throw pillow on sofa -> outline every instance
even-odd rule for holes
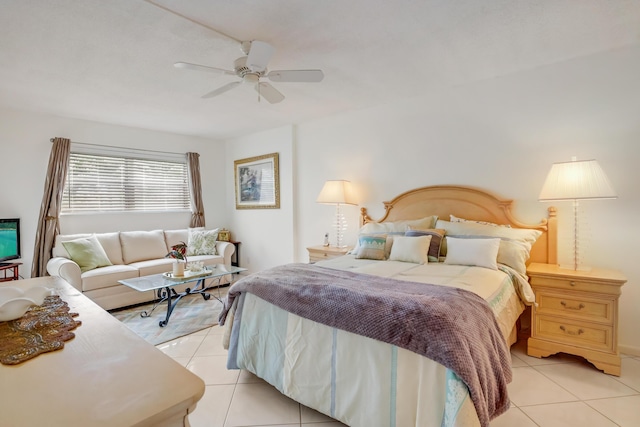
[[[196,229],[189,229],[189,238],[188,243],[187,256],[206,255],[217,255],[216,243],[218,235],[219,229],[217,228],[212,230]]]
[[[85,272],[100,267],[108,266],[112,265],[105,251],[95,235],[85,238],[62,242],[62,244],[68,253],[70,258],[79,265],[82,272]]]

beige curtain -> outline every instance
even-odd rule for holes
[[[50,258],[56,235],[60,232],[58,217],[60,212],[62,199],[68,168],[70,148],[70,140],[65,138],[54,138],[50,156],[36,235],[34,252],[31,273],[31,277],[41,277],[46,275],[46,265]]]
[[[190,223],[190,227],[205,227],[204,208],[202,198],[201,179],[200,174],[199,157],[198,153],[190,152],[186,154],[187,160],[189,183],[191,202],[191,208],[192,214]]]

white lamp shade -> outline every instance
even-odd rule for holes
[[[356,205],[357,203],[353,193],[350,181],[342,180],[330,180],[326,181],[316,201],[317,203],[334,204],[345,204]]]
[[[586,160],[584,161],[572,161],[568,162],[554,163],[551,168],[539,196],[539,201],[583,200],[592,199],[612,199],[617,198],[617,194],[613,189],[606,175],[596,160]]]

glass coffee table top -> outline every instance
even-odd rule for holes
[[[167,302],[167,310],[165,319],[159,322],[160,327],[166,326],[176,305],[181,298],[188,295],[196,294],[200,294],[205,300],[209,300],[212,295],[208,293],[205,287],[205,281],[211,279],[218,282],[217,286],[219,295],[222,279],[225,277],[229,284],[233,283],[236,274],[248,270],[240,267],[220,264],[210,266],[206,266],[203,270],[195,272],[186,270],[184,276],[176,277],[169,273],[157,274],[135,278],[120,280],[118,282],[140,292],[149,291],[156,291],[158,300],[154,305],[149,312],[145,311],[141,311],[141,317],[150,317],[155,308],[166,300]],[[178,285],[186,284],[193,282],[197,282],[193,288],[187,288],[182,292],[178,292],[173,288]],[[215,298],[222,302],[220,296],[214,297]]]
[[[187,270],[183,277],[172,277],[170,273],[165,273],[139,277],[135,278],[120,280],[120,283],[138,291],[145,291],[161,289],[191,282],[215,278],[221,278],[229,274],[235,274],[246,271],[248,269],[222,264],[215,264],[217,265],[207,266],[200,272],[191,272]]]

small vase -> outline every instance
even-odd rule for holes
[[[184,276],[184,263],[180,262],[181,261],[177,261],[173,263],[173,276],[175,277],[179,277]]]

